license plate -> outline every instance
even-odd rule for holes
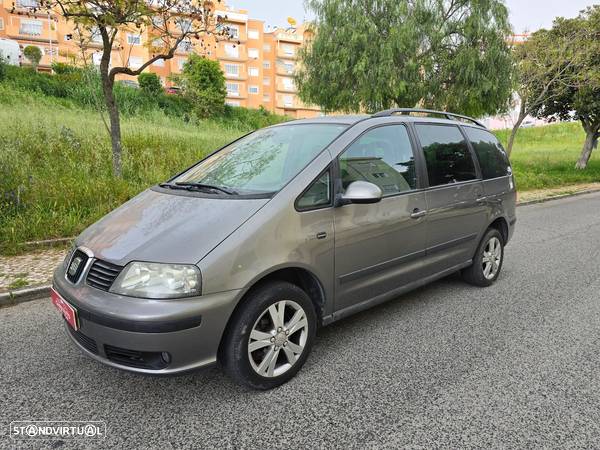
[[[65,319],[68,323],[74,330],[78,330],[79,327],[78,324],[77,310],[65,300],[62,297],[58,292],[51,288],[51,300],[54,305],[62,314]]]

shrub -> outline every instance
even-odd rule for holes
[[[31,64],[34,70],[36,70],[42,57],[42,53],[39,47],[31,45],[24,47],[23,54]]]
[[[138,82],[141,89],[145,94],[153,96],[163,94],[163,89],[160,80],[160,78],[154,73],[143,72],[138,77]]]
[[[218,61],[215,61],[192,54],[188,60],[184,65],[183,72],[177,80],[183,89],[184,95],[189,100],[196,115],[201,118],[205,118],[222,115],[224,111],[226,94],[225,78]]]

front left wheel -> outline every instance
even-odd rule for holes
[[[219,360],[226,373],[238,383],[256,389],[264,390],[273,388],[286,382],[296,374],[305,362],[311,349],[316,332],[317,322],[315,311],[312,302],[305,292],[294,284],[280,281],[268,283],[251,292],[235,313],[229,326],[220,350]]]

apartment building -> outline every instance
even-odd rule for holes
[[[233,32],[233,39],[216,42],[212,39],[205,39],[204,45],[196,42],[182,42],[172,60],[157,61],[146,70],[157,74],[165,87],[171,86],[170,76],[180,73],[191,52],[195,52],[219,61],[226,78],[227,104],[257,109],[261,106],[270,111],[296,118],[313,117],[323,114],[318,106],[305,104],[299,99],[293,77],[298,61],[298,51],[312,35],[304,26],[266,31],[264,21],[249,18],[248,11],[229,8],[222,2],[217,14],[225,18],[225,23]],[[50,71],[52,62],[76,64],[90,63],[99,64],[102,40],[99,34],[80,31],[57,13],[38,12],[33,14],[30,10],[38,4],[38,0],[0,0],[0,37],[17,41],[22,49],[29,45],[37,45],[42,51],[43,56],[38,70]],[[111,56],[111,63],[115,65],[126,65],[134,69],[138,68],[152,55],[153,47],[158,46],[149,31],[121,30]],[[183,19],[178,26],[186,26]],[[127,75],[119,78],[127,81]]]

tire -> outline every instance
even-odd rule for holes
[[[481,287],[486,287],[492,285],[497,279],[500,273],[504,259],[504,240],[500,232],[496,229],[490,228],[485,234],[480,243],[474,256],[472,265],[464,269],[461,273],[464,280],[470,284]],[[495,242],[494,253],[491,252],[490,244]],[[490,272],[486,271],[488,266],[491,266]]]
[[[317,324],[316,314],[312,301],[304,291],[295,285],[287,282],[279,281],[265,284],[250,292],[244,302],[235,312],[229,324],[219,352],[219,362],[226,374],[239,384],[258,390],[267,390],[281,385],[293,378],[303,365],[307,358],[315,339]],[[281,313],[284,317],[282,322],[280,318]]]

